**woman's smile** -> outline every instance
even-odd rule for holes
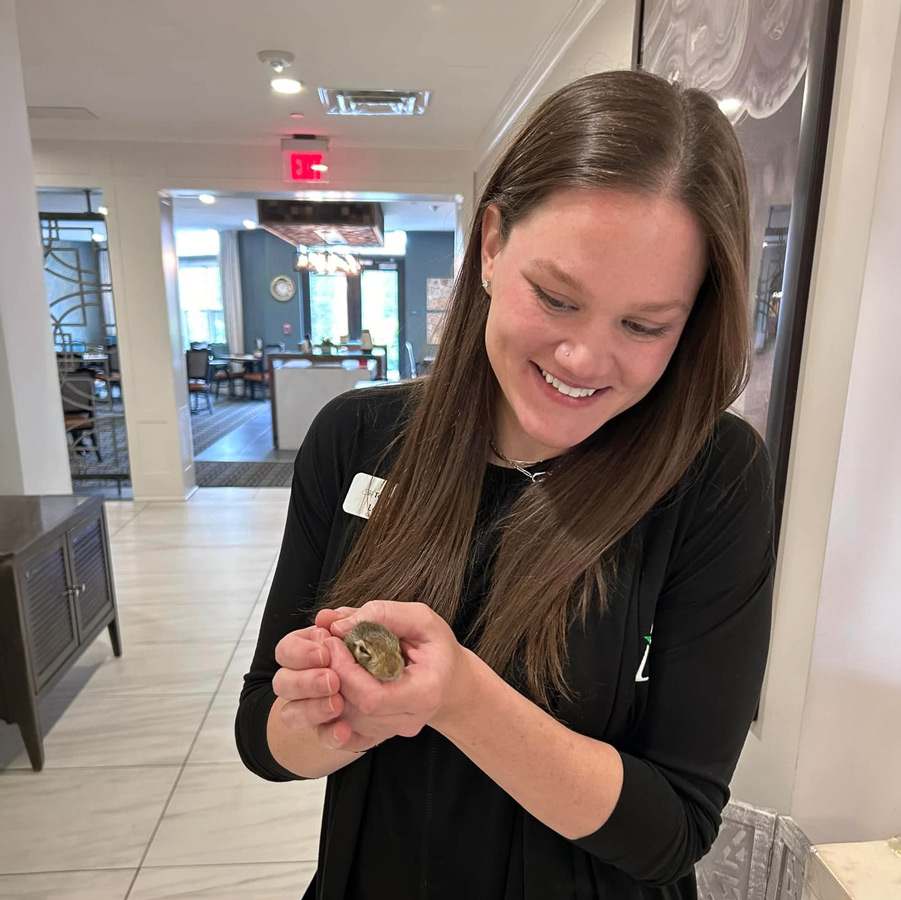
[[[555,402],[561,403],[572,408],[581,408],[609,393],[610,387],[596,388],[579,387],[570,380],[559,378],[532,362],[532,368],[537,375],[541,392]]]

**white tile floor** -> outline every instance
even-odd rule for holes
[[[6,900],[214,900],[299,900],[315,869],[324,781],[271,784],[255,777],[241,765],[234,746],[233,727],[237,698],[251,655],[280,543],[288,497],[287,489],[207,488],[184,503],[106,502],[124,653],[116,660],[104,631],[42,705],[46,760],[42,773],[31,771],[17,728],[0,722],[0,896]]]

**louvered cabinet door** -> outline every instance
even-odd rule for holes
[[[84,640],[105,613],[109,612],[113,605],[108,562],[106,555],[102,519],[97,518],[84,523],[67,533],[74,592],[74,602],[80,638]]]
[[[22,604],[26,620],[26,637],[29,648],[30,663],[37,691],[55,673],[77,647],[79,640],[72,607],[64,541],[60,540],[46,547],[41,554],[26,562],[21,579]]]

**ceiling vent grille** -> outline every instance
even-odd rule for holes
[[[318,90],[320,100],[328,115],[363,116],[408,116],[424,114],[428,106],[431,91],[359,90],[320,88]]]

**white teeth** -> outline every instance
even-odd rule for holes
[[[595,393],[597,389],[580,389],[566,384],[542,369],[541,372],[547,383],[552,386],[564,395],[576,398],[590,397]]]

